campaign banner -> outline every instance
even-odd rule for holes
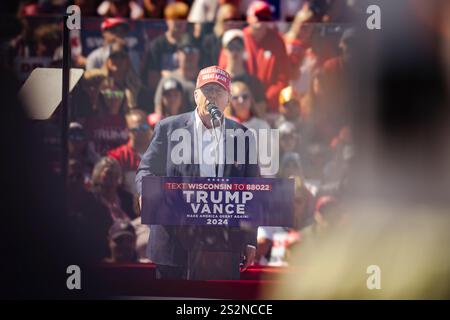
[[[229,177],[219,178],[193,177],[167,177],[145,176],[142,183],[142,223],[150,225],[190,225],[231,226],[235,227],[248,226],[271,226],[292,227],[294,212],[294,179],[258,178],[233,178]]]

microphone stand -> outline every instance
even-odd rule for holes
[[[223,133],[223,121],[224,117],[222,114],[222,118],[220,120],[218,119],[213,119],[211,116],[211,125],[213,130],[213,134],[216,141],[217,145],[215,149],[215,159],[216,165],[215,167],[217,171],[216,173],[216,177],[218,177],[219,173],[219,158],[218,160],[220,153],[220,143]],[[220,132],[220,136],[218,137],[217,135],[215,123],[215,120],[218,120],[219,124]]]

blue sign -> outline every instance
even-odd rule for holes
[[[142,215],[142,223],[150,225],[201,225],[242,227],[243,226],[273,226],[292,227],[294,212],[294,179],[258,178],[229,178],[179,177],[165,177],[147,176],[143,178]]]

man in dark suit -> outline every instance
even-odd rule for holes
[[[212,125],[211,117],[207,109],[208,104],[213,103],[222,113],[230,101],[230,74],[215,65],[201,70],[198,75],[194,98],[197,106],[194,111],[163,119],[156,125],[150,146],[143,156],[136,177],[137,191],[142,194],[142,178],[148,175],[163,176],[237,177],[258,177],[260,173],[259,167],[255,160],[256,155],[256,145],[251,143],[251,135],[246,135],[247,128],[230,119],[223,118]],[[240,266],[242,256],[245,257],[242,269],[246,269],[254,260],[256,249],[256,228],[247,228],[215,226],[171,226],[151,225],[148,247],[148,256],[156,265],[157,278],[164,279],[227,280],[236,280],[240,278]],[[181,129],[191,138],[182,141],[189,150],[187,157],[181,162],[176,157],[175,147],[179,148],[180,143],[179,139],[173,139],[172,133]],[[243,147],[237,143],[236,138],[242,132],[248,139],[244,145],[245,150],[238,150]],[[215,151],[223,147],[222,152],[207,152],[212,144]],[[239,161],[239,153],[245,155],[245,161]],[[212,162],[205,158],[214,153],[214,158]],[[234,158],[229,161],[230,151]],[[229,145],[230,139],[234,139]]]

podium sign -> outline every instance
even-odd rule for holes
[[[258,178],[226,178],[182,177],[167,177],[145,176],[143,180],[142,189],[142,223],[152,225],[183,225],[228,226],[238,227],[243,226],[275,226],[292,227],[294,211],[294,179]]]

